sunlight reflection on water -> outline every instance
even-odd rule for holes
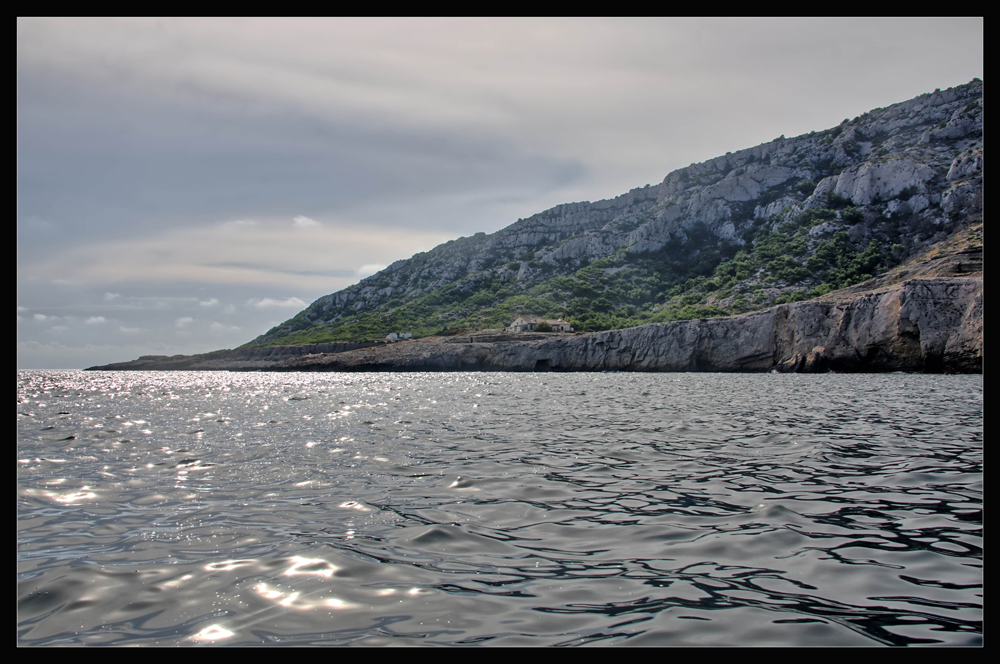
[[[982,636],[982,380],[980,376],[637,374],[342,374],[18,372],[18,638],[20,644],[407,644],[584,645],[589,643],[778,645],[979,644]]]

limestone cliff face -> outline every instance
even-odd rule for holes
[[[851,298],[790,304],[743,316],[685,321],[534,341],[456,344],[416,342],[335,354],[308,355],[272,368],[278,370],[315,371],[432,371],[461,370],[530,371],[703,371],[752,372],[899,371],[976,373],[982,371],[983,329],[983,286],[980,278],[915,279]]]
[[[673,239],[683,238],[697,224],[704,224],[715,238],[739,245],[747,241],[742,230],[755,220],[766,220],[775,227],[805,210],[828,205],[832,193],[855,208],[851,216],[818,223],[809,236],[818,240],[839,230],[848,230],[852,241],[863,247],[871,238],[887,246],[898,242],[911,253],[945,236],[949,223],[981,210],[983,159],[983,82],[974,82],[868,112],[833,128],[788,139],[784,137],[671,172],[659,184],[637,188],[613,199],[560,205],[517,222],[500,231],[452,241],[393,265],[349,288],[320,298],[296,317],[250,343],[269,344],[290,333],[313,325],[330,326],[360,312],[377,312],[464,279],[472,289],[478,279],[498,279],[524,291],[553,276],[570,274],[580,266],[625,250],[629,255],[656,252]]]
[[[983,83],[975,81],[865,114],[829,130],[766,143],[674,171],[656,185],[639,188],[607,201],[562,204],[492,234],[461,238],[393,265],[351,287],[319,299],[303,312],[240,349],[196,356],[150,357],[94,369],[355,371],[470,370],[531,371],[874,371],[981,372],[983,347],[982,212],[983,170]],[[689,236],[732,247],[755,241],[755,228],[774,229],[793,219],[805,220],[797,233],[810,252],[834,233],[858,245],[902,246],[914,260],[890,270],[879,268],[875,278],[814,299],[737,316],[691,320],[585,334],[528,336],[478,335],[448,339],[432,337],[396,343],[380,341],[270,346],[293,331],[331,326],[360,312],[381,312],[449,284],[476,292],[476,279],[525,293],[546,278],[568,274],[600,258],[648,255]],[[739,287],[764,286],[759,274],[740,278]],[[603,274],[630,268],[604,266]]]
[[[757,372],[889,371],[979,373],[983,371],[983,227],[980,223],[932,246],[925,254],[874,279],[815,300],[783,305],[747,315],[676,322],[585,334],[503,333],[498,331],[397,342],[332,343],[244,348],[192,356],[146,356],[134,361],[92,369],[115,370],[439,371],[458,370],[537,371],[702,371]]]

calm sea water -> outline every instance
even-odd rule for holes
[[[981,376],[646,374],[339,374],[18,372],[18,644],[272,645],[843,645],[980,644],[982,637],[982,482],[983,392]]]

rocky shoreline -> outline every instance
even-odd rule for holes
[[[846,301],[819,301],[790,304],[742,316],[684,321],[578,335],[555,335],[544,341],[450,344],[416,341],[381,348],[303,356],[271,368],[282,371],[603,371],[828,372],[873,372],[982,373],[982,280],[972,279],[930,279],[910,281]]]
[[[89,370],[363,371],[567,371],[862,372],[983,373],[983,327],[982,224],[978,224],[933,247],[928,253],[879,277],[819,299],[787,304],[737,316],[678,321],[610,331],[572,334],[544,333],[480,333],[402,341],[336,342],[295,346],[258,346],[190,356],[145,356],[133,361],[93,367]]]
[[[610,331],[570,335],[533,335],[550,337],[527,341],[462,342],[433,338],[330,352],[317,348],[282,346],[217,352],[200,356],[146,357],[130,362],[91,368],[97,370],[363,371],[575,371],[860,372],[982,373],[983,333],[983,286],[981,277],[914,279],[850,298],[800,302],[740,316],[683,321]]]

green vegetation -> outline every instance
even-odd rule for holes
[[[874,241],[863,247],[853,247],[845,230],[838,230],[824,240],[809,236],[809,229],[824,222],[836,225],[861,222],[864,215],[844,198],[831,194],[826,199],[833,206],[800,212],[789,221],[744,219],[741,223],[743,245],[718,238],[702,223],[674,236],[659,251],[631,255],[624,249],[568,272],[549,261],[535,261],[534,251],[523,255],[540,281],[526,289],[515,280],[504,282],[499,274],[520,267],[520,261],[497,261],[497,270],[487,269],[409,299],[392,298],[377,311],[350,313],[331,324],[323,323],[318,302],[283,325],[288,332],[276,337],[271,343],[294,344],[383,338],[390,331],[408,331],[417,337],[455,333],[459,330],[501,328],[519,315],[567,318],[577,331],[600,331],[653,323],[731,315],[774,304],[809,299],[871,278],[879,265],[897,262],[902,257],[895,246],[883,255]],[[391,275],[382,275],[370,285],[376,289],[391,286]],[[415,256],[416,268],[431,267],[428,253]],[[786,183],[804,195],[809,185],[801,181]],[[564,272],[564,276],[545,276],[554,272]]]
[[[828,130],[729,155],[725,160],[698,164],[671,175],[659,197],[631,200],[625,208],[594,206],[578,218],[561,206],[520,221],[519,231],[505,236],[474,235],[453,240],[391,267],[346,290],[321,299],[265,335],[266,343],[279,344],[383,338],[389,332],[409,332],[418,337],[504,327],[519,315],[566,318],[578,331],[608,330],[650,323],[729,315],[820,296],[863,281],[891,267],[965,223],[972,208],[941,210],[938,180],[918,182],[889,198],[919,203],[920,214],[907,212],[919,206],[891,206],[879,199],[861,206],[832,190],[817,196],[818,183],[866,160],[883,162],[889,155],[907,153],[939,170],[947,161],[933,155],[954,144],[942,138],[934,147],[920,143],[921,134],[940,122],[944,127],[953,115],[928,114],[926,122],[902,127],[880,121],[884,110],[876,109]],[[796,175],[779,184],[769,179],[767,189],[745,202],[706,188],[726,177],[740,178],[762,167],[786,167]],[[982,111],[981,90],[954,107],[980,118]],[[699,222],[688,226],[692,218],[712,219],[714,231]],[[638,248],[656,240],[655,250],[639,253]],[[777,213],[767,218],[757,218],[761,210]],[[656,217],[656,224],[631,234]],[[610,256],[600,247],[619,247]],[[802,211],[805,200],[815,207]]]

